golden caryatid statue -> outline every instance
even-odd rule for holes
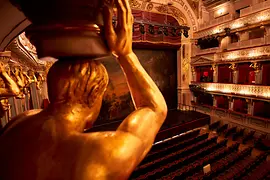
[[[55,51],[50,47],[41,51],[37,45],[37,51],[41,53],[63,54],[51,68],[47,77],[48,89],[50,104],[47,109],[29,111],[14,118],[5,128],[0,137],[0,160],[1,164],[0,175],[0,180],[106,180],[118,180],[127,179],[135,168],[143,159],[152,147],[155,137],[164,121],[167,113],[166,103],[158,88],[142,66],[132,50],[132,27],[133,19],[128,0],[116,0],[115,4],[118,10],[118,21],[116,30],[112,27],[113,4],[108,2],[103,6],[104,32],[109,49],[114,54],[126,77],[133,101],[136,110],[127,117],[115,131],[105,132],[84,133],[85,129],[91,127],[97,118],[101,107],[103,96],[109,80],[105,67],[93,56],[79,56],[67,57],[58,46]],[[76,46],[74,50],[65,53],[76,53],[77,43],[82,43],[78,41],[69,46]],[[74,28],[78,31],[88,30],[84,28]],[[78,18],[85,18],[85,16],[74,15]],[[75,1],[68,0],[67,5]],[[42,33],[41,37],[48,36]],[[83,53],[88,53],[84,48]],[[23,10],[28,8],[22,6]],[[70,28],[64,30],[75,30]],[[80,34],[73,34],[69,33],[75,36]]]
[[[19,95],[20,91],[20,90],[17,84],[10,76],[6,71],[5,69],[5,65],[2,63],[0,63],[0,77],[2,81],[1,85],[2,84],[3,85],[0,89],[0,99],[6,99],[10,97],[17,96]]]
[[[0,80],[1,78],[0,85],[1,85],[0,90],[0,118],[2,118],[10,108],[10,105],[8,99],[10,97],[18,96],[20,94],[20,90],[16,83],[10,76],[7,71],[6,72],[5,65],[2,63],[0,63]],[[1,128],[0,129],[2,128],[2,125],[0,125]]]

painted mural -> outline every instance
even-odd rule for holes
[[[176,50],[148,50],[138,49],[134,51],[140,60],[141,63],[148,73],[159,87],[165,98],[169,109],[175,109],[177,106],[177,59]],[[103,103],[98,121],[95,123],[99,124],[110,121],[121,120],[123,119],[134,110],[134,108],[127,84],[123,73],[120,67],[116,61],[112,56],[102,60],[102,62],[107,69],[109,75],[110,81],[106,92],[104,96]]]

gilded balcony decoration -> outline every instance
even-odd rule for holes
[[[221,24],[222,25],[214,26],[214,24],[212,28],[208,28],[204,30],[202,29],[196,33],[194,37],[197,38],[205,37],[205,36],[222,33],[225,33],[225,28],[230,28],[232,31],[241,28],[246,27],[250,25],[257,24],[263,24],[270,20],[270,9],[268,9],[266,10],[254,13],[244,17],[239,18],[235,20],[226,22]]]
[[[269,45],[267,46],[259,47],[246,49],[240,50],[232,51],[217,53],[214,56],[214,61],[219,62],[229,62],[243,60],[249,60],[264,59],[269,58],[270,54],[270,47]]]
[[[241,95],[248,96],[253,96],[263,98],[269,98],[270,96],[270,86],[265,86],[247,85],[232,84],[216,83],[192,83],[197,85],[201,86],[200,87],[208,92],[216,93],[229,94]]]
[[[234,63],[232,63],[229,67],[232,71],[236,71],[237,69],[237,65]]]
[[[259,72],[261,69],[261,64],[257,62],[251,62],[253,63],[249,66],[251,67],[256,71],[254,72]]]

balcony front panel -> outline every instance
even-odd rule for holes
[[[210,21],[202,24],[200,24],[199,29],[200,30],[206,29],[219,24],[225,23],[229,21],[232,21],[233,20],[233,16],[232,14],[229,14],[225,15],[221,17],[217,17],[209,20]]]
[[[214,83],[201,83],[195,82],[191,84],[195,84],[199,85],[204,89],[209,92],[225,94],[231,94],[247,96],[253,96],[263,98],[269,98],[270,96],[270,86],[265,86],[247,85],[232,84]]]
[[[214,61],[217,62],[232,62],[244,60],[255,60],[260,59],[258,60],[268,59],[270,56],[270,45],[266,45],[264,46],[238,50],[222,52],[220,53],[216,53],[214,57]],[[269,38],[270,37],[267,37],[267,42]],[[251,42],[247,42],[248,44],[253,41],[249,41]],[[260,44],[260,42],[257,42],[257,44]],[[264,44],[268,44],[268,41],[267,43]]]
[[[242,41],[237,42],[229,44],[227,50],[234,50],[242,48],[246,48],[265,45],[268,43],[270,43],[266,41],[270,38],[269,37],[268,35],[267,37],[254,39]]]

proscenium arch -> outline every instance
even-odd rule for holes
[[[198,21],[196,16],[194,12],[187,1],[185,0],[170,0],[173,2],[171,6],[168,6],[174,8],[182,14],[185,16],[181,18],[183,18],[185,19],[187,23],[185,25],[189,26],[190,28],[190,36],[193,37],[193,33],[198,30]],[[169,0],[152,0],[148,1],[142,0],[129,0],[132,7],[132,8],[140,10],[152,12],[153,11],[155,11],[156,13],[155,8],[148,8],[151,7],[151,4],[155,5],[153,6],[160,5],[168,5]],[[181,19],[180,20],[179,17],[174,14],[168,14],[174,16],[178,21],[180,25]]]

